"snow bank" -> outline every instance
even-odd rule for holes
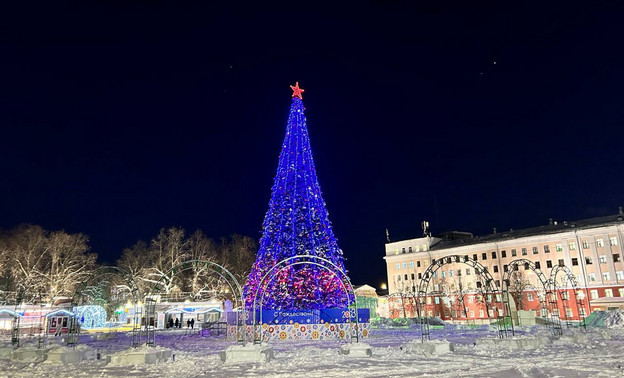
[[[624,310],[618,309],[619,310],[594,311],[587,319],[586,325],[592,327],[624,328]]]

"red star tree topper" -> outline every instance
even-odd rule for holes
[[[290,85],[290,87],[293,91],[292,97],[299,97],[301,100],[302,98],[302,94],[304,91],[304,89],[299,88],[298,82],[296,82],[295,86]]]

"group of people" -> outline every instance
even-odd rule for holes
[[[182,327],[182,323],[176,316],[174,321],[174,318],[169,318],[168,324],[168,328],[180,328]],[[191,318],[187,320],[187,328],[193,329],[194,328],[195,320],[194,318]]]

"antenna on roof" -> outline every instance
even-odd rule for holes
[[[423,236],[427,236],[430,237],[431,235],[429,227],[429,222],[427,221],[423,221],[422,220],[421,225],[423,232]]]
[[[389,244],[390,242],[389,231],[387,227],[386,229],[386,239]]]

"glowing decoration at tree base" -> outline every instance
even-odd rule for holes
[[[74,313],[76,317],[80,323],[82,328],[92,329],[93,328],[101,328],[105,327],[106,321],[106,313],[105,309],[101,306],[97,305],[87,305],[83,306],[78,306],[74,308]]]
[[[244,290],[246,305],[250,307],[253,303],[253,297],[260,282],[271,267],[285,258],[304,255],[323,257],[344,271],[343,256],[333,232],[316,174],[304,113],[304,107],[301,94],[303,90],[297,84],[293,88],[293,94],[286,132],[281,151],[268,209],[263,224],[259,250]],[[348,298],[341,283],[339,274],[318,266],[299,264],[277,271],[274,277],[269,281],[263,296],[263,309],[322,309],[348,306],[352,298]]]

